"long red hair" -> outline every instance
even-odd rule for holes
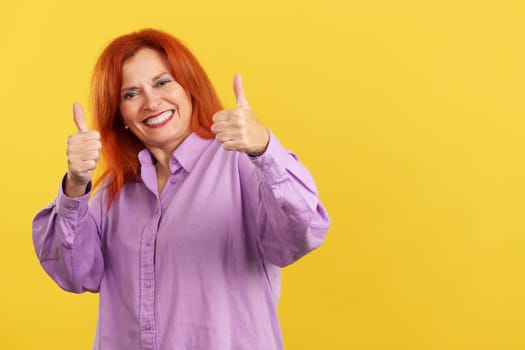
[[[128,130],[124,128],[119,108],[121,100],[120,93],[122,81],[122,67],[125,61],[133,56],[136,52],[145,47],[157,50],[166,58],[173,77],[190,95],[192,100],[192,107],[191,126],[193,131],[203,138],[214,138],[211,132],[212,118],[213,114],[223,108],[211,83],[204,70],[192,53],[177,39],[166,33],[152,29],[145,29],[115,38],[105,49],[97,61],[92,79],[91,96],[91,107],[95,128],[101,133],[102,153],[105,167],[95,183],[96,187],[107,179],[108,205],[112,203],[126,182],[139,180],[140,166],[138,159],[138,152],[146,146]]]

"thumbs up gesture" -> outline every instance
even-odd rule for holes
[[[252,156],[258,156],[264,153],[269,142],[270,135],[268,129],[261,123],[257,120],[250,107],[245,94],[240,74],[236,74],[234,78],[233,88],[236,98],[236,109],[223,110],[214,114],[211,130],[216,136],[217,141],[221,142],[226,150],[238,151],[246,153]]]
[[[83,110],[80,104],[76,103],[73,106],[73,118],[78,130],[76,133],[68,137],[66,151],[68,163],[68,170],[64,190],[66,195],[70,197],[77,197],[85,194],[87,184],[91,180],[93,171],[96,167],[99,158],[101,147],[100,136],[98,132],[88,130]]]

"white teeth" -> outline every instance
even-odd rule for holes
[[[145,122],[145,124],[149,126],[153,126],[158,125],[164,122],[168,119],[173,115],[173,111],[170,110],[170,111],[163,112],[163,113],[155,117],[147,119]]]

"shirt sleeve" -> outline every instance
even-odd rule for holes
[[[55,201],[45,208],[38,212],[33,220],[32,229],[34,247],[41,265],[54,281],[64,290],[77,293],[88,291],[97,292],[100,286],[104,264],[101,249],[100,228],[100,215],[93,215],[96,204],[90,204],[89,199],[91,192],[91,182],[86,194],[80,197],[72,198],[66,196],[61,185]],[[94,201],[99,203],[101,199],[96,197]]]
[[[330,225],[330,218],[320,201],[315,183],[309,172],[301,163],[294,154],[288,151],[282,146],[273,133],[270,133],[270,139],[268,147],[264,154],[258,157],[246,157],[253,165],[250,173],[242,178],[246,181],[243,185],[248,187],[250,205],[256,217],[257,239],[260,251],[265,260],[275,265],[283,267],[292,263],[319,246],[323,241]]]

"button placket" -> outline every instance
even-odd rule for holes
[[[154,243],[161,214],[160,201],[154,211],[154,216],[150,222],[144,229],[143,234],[140,251],[141,256],[140,261],[140,306],[140,316],[142,349],[153,350],[155,341],[155,290],[154,276],[155,270],[155,263],[154,259],[156,247]]]

